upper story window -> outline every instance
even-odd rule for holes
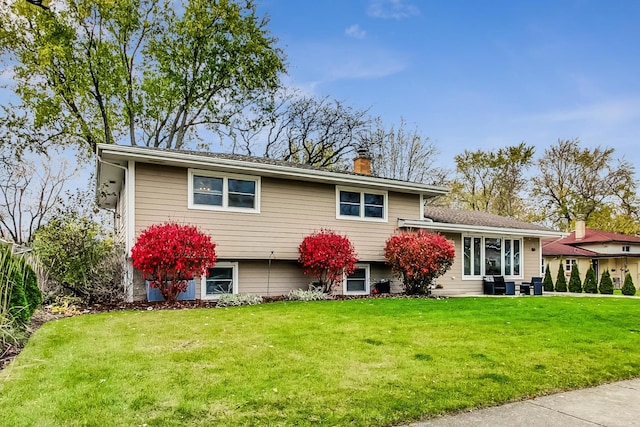
[[[630,246],[626,245],[622,246],[622,252],[630,252]]]
[[[207,171],[189,170],[189,208],[216,210],[225,210],[241,212],[259,212],[260,200],[260,178],[249,176],[230,174],[223,174]]]
[[[336,206],[336,217],[342,219],[347,219],[377,221],[387,221],[387,192],[381,192],[341,187],[336,187],[336,197],[337,201]]]

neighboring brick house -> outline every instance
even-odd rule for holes
[[[427,229],[441,232],[456,244],[456,260],[449,272],[438,281],[445,293],[482,293],[482,275],[499,274],[516,281],[527,280],[539,270],[541,238],[560,236],[558,232],[530,224],[478,212],[464,212],[424,206],[427,200],[448,193],[443,187],[370,176],[370,159],[360,154],[354,161],[354,173],[339,172],[274,160],[244,156],[100,144],[97,148],[97,192],[100,205],[115,212],[116,239],[124,245],[127,256],[141,231],[150,225],[170,220],[195,225],[212,236],[217,245],[218,263],[192,283],[189,297],[200,299],[216,298],[222,292],[282,295],[292,289],[306,288],[312,279],[303,275],[297,260],[299,244],[305,236],[324,227],[346,235],[353,243],[360,260],[356,273],[348,278],[336,292],[348,294],[369,294],[375,282],[392,279],[392,292],[401,292],[401,282],[394,277],[384,261],[384,244],[399,229]],[[126,297],[132,301],[149,297],[140,274],[133,271],[129,260],[125,283]]]
[[[565,237],[558,239],[546,239],[543,243],[543,267],[548,264],[555,283],[560,263],[568,280],[573,264],[577,264],[583,281],[590,265],[594,267],[599,281],[602,273],[606,270],[610,272],[615,288],[621,288],[626,274],[630,274],[635,284],[639,283],[640,277],[640,237],[621,234],[586,228],[584,221],[577,221],[575,230]]]

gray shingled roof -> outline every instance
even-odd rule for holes
[[[424,217],[437,222],[442,223],[492,227],[518,229],[548,231],[556,231],[549,228],[539,225],[518,220],[513,218],[501,216],[482,211],[476,211],[458,210],[447,208],[427,205],[424,209]]]

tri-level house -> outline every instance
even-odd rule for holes
[[[429,199],[448,193],[443,187],[377,177],[370,174],[370,159],[362,152],[354,161],[354,173],[345,173],[268,159],[243,156],[113,145],[97,145],[97,186],[99,205],[115,212],[117,240],[124,246],[127,256],[141,231],[153,224],[169,221],[195,225],[210,235],[217,246],[218,262],[207,270],[207,275],[192,282],[188,298],[214,299],[224,292],[277,296],[299,288],[306,289],[313,279],[303,275],[301,267],[297,262],[299,245],[304,237],[323,228],[348,236],[359,257],[358,269],[335,292],[342,294],[369,294],[376,282],[391,280],[391,292],[401,292],[401,281],[394,277],[384,261],[385,241],[398,230],[422,228],[442,233],[456,245],[455,265],[438,282],[443,293],[482,293],[482,278],[486,275],[504,275],[506,279],[518,281],[539,275],[541,259],[541,238],[561,236],[558,232],[534,225],[492,215],[425,206]],[[128,263],[124,289],[129,300],[139,300],[152,297],[139,274]]]
[[[621,234],[586,228],[584,221],[580,220],[576,222],[576,229],[567,236],[559,239],[545,239],[543,243],[543,267],[548,264],[554,283],[560,264],[567,278],[569,278],[573,264],[577,265],[582,280],[584,280],[589,266],[593,266],[599,281],[604,270],[609,270],[615,288],[621,288],[626,274],[630,274],[635,285],[640,283],[640,237]]]

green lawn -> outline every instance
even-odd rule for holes
[[[0,411],[3,425],[93,425],[160,426],[183,425],[387,425],[475,407],[488,406],[562,390],[578,388],[640,375],[640,300],[617,298],[522,297],[518,298],[458,298],[445,300],[395,299],[275,303],[241,308],[122,312],[82,316],[47,323],[35,333],[19,358],[0,374]]]

